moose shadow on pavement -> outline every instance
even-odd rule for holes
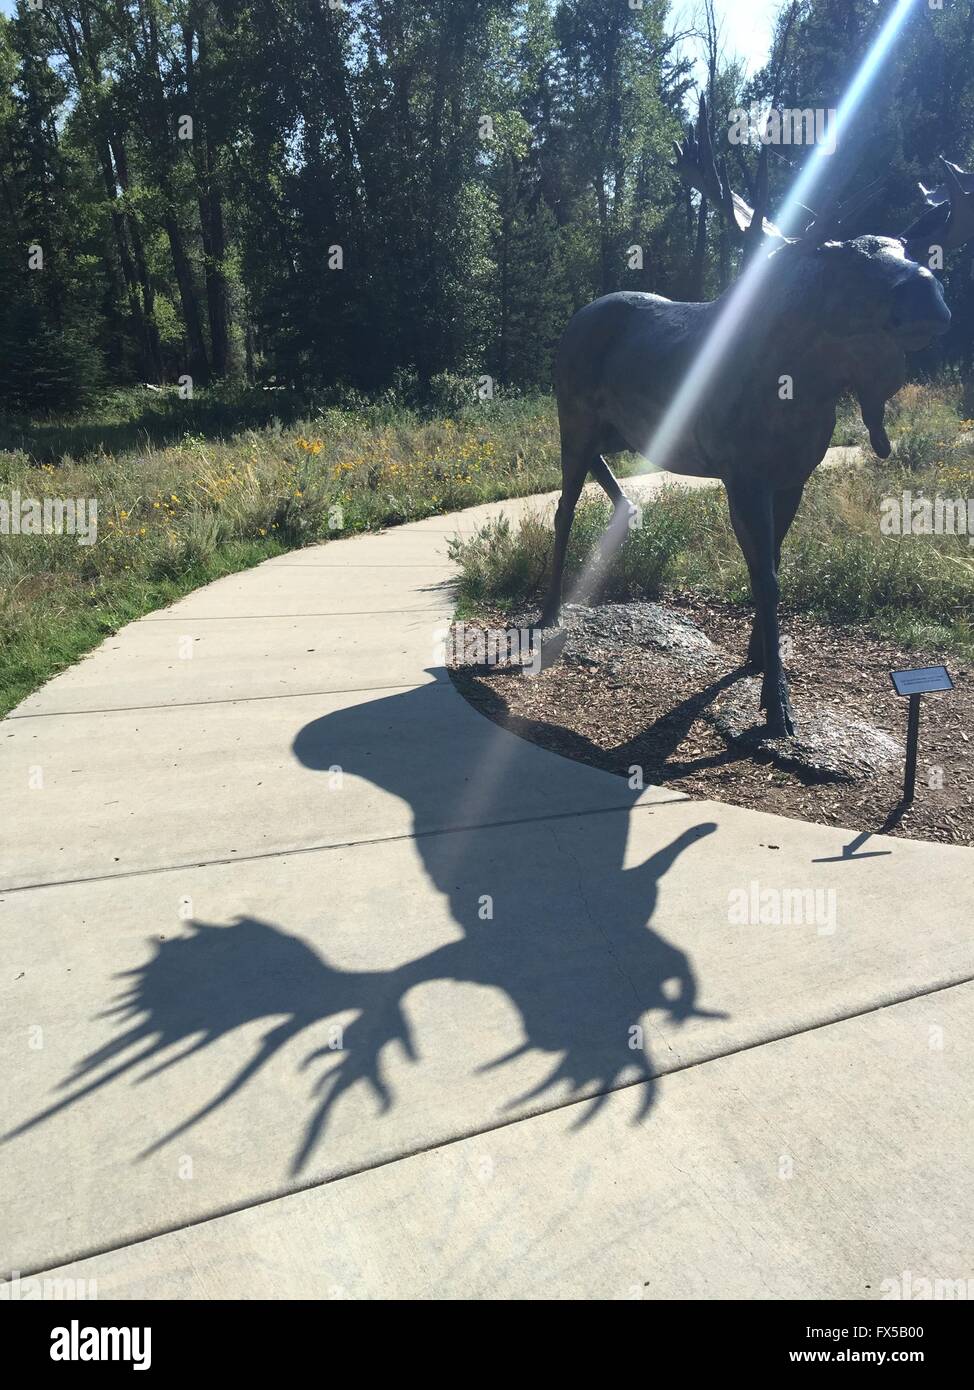
[[[622,779],[610,779],[526,744],[472,710],[438,673],[430,684],[347,707],[306,724],[293,741],[293,753],[303,766],[320,772],[321,828],[332,832],[341,825],[343,797],[328,788],[329,778],[364,779],[410,805],[414,850],[425,878],[443,897],[459,934],[393,969],[339,969],[311,944],[275,922],[245,917],[227,924],[192,922],[178,938],[153,941],[148,961],[123,975],[126,988],[106,1013],[118,1022],[118,1035],[80,1061],[61,1085],[62,1097],[4,1137],[12,1139],[121,1078],[144,1084],[248,1024],[266,1019],[270,1028],[215,1093],[144,1150],[143,1158],[185,1133],[232,1099],[292,1040],[351,1010],[338,1050],[317,1044],[299,1063],[309,1074],[309,1109],[297,1118],[292,1174],[305,1170],[342,1096],[358,1084],[371,1088],[380,1112],[396,1104],[382,1065],[388,1047],[397,1042],[419,1067],[437,1038],[415,1039],[404,1003],[410,991],[429,982],[456,981],[501,991],[520,1018],[520,1037],[481,1070],[507,1068],[529,1053],[543,1054],[542,1078],[525,1090],[513,1081],[503,1113],[586,1100],[575,1123],[585,1123],[617,1087],[642,1081],[641,1118],[654,1103],[653,1061],[645,1044],[647,1015],[657,1011],[673,1022],[725,1016],[698,1008],[698,984],[688,956],[652,928],[660,881],[683,854],[694,853],[701,872],[706,859],[694,847],[717,828],[704,820],[674,837],[660,829],[658,847],[640,864],[624,867],[631,807],[640,795]],[[322,853],[322,906],[316,938],[327,943],[329,918],[340,919],[343,898]],[[372,846],[361,846],[346,857],[363,874],[376,872]]]

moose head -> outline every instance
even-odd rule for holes
[[[899,237],[869,235],[850,238],[850,229],[883,189],[885,178],[874,179],[841,203],[834,192],[817,214],[804,209],[810,219],[798,235],[786,237],[766,215],[769,200],[768,145],[763,146],[751,190],[755,209],[730,188],[726,161],[715,157],[705,98],[701,98],[696,126],[688,127],[672,167],[686,183],[715,205],[748,259],[763,255],[768,265],[753,330],[763,352],[781,357],[780,343],[797,330],[807,347],[807,355],[819,357],[818,379],[824,384],[841,372],[840,392],[850,390],[857,394],[874,451],[885,459],[892,450],[883,423],[885,404],[907,380],[906,352],[922,350],[950,326],[950,314],[931,266],[974,236],[974,178],[942,158],[946,181],[932,190],[919,185],[928,207]]]
[[[868,235],[846,240],[831,235],[820,241],[813,232],[793,242],[786,242],[769,255],[766,298],[757,316],[766,330],[760,335],[762,350],[784,363],[791,353],[785,344],[793,333],[801,336],[807,368],[803,383],[805,389],[837,398],[843,391],[854,391],[875,453],[884,459],[892,453],[884,425],[885,405],[907,380],[907,353],[924,348],[946,331],[952,321],[938,280],[924,264],[912,259],[902,238]]]
[[[721,479],[726,486],[732,523],[748,565],[756,611],[747,661],[763,674],[761,701],[771,738],[794,734],[795,722],[780,654],[777,574],[782,543],[796,514],[805,483],[828,451],[841,395],[854,391],[875,453],[888,458],[892,448],[884,426],[885,405],[907,380],[906,353],[925,347],[948,328],[951,316],[930,263],[974,237],[974,177],[943,160],[944,184],[925,189],[926,211],[900,236],[848,235],[853,223],[873,200],[883,181],[870,183],[844,202],[832,196],[797,235],[786,236],[767,219],[768,189],[766,159],[759,167],[754,208],[730,188],[725,161],[715,159],[703,100],[697,124],[676,149],[676,173],[718,208],[749,261],[744,277],[712,303],[677,303],[652,294],[625,292],[605,296],[576,313],[559,344],[555,372],[561,434],[563,487],[556,517],[551,582],[539,626],[554,626],[560,609],[563,567],[574,511],[586,474],[598,481],[616,506],[616,534],[622,534],[633,510],[603,456],[628,449],[675,473]],[[754,278],[751,260],[760,257],[759,275]]]

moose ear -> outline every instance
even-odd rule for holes
[[[901,235],[914,259],[922,258],[932,244],[940,245],[944,250],[958,249],[974,237],[974,176],[940,156],[940,161],[944,174],[944,182],[931,190],[920,184],[925,203],[924,210],[913,224]]]

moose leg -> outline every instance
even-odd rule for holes
[[[551,575],[548,592],[538,626],[543,627],[553,627],[558,624],[562,595],[563,572],[569,537],[576,507],[589,466],[588,457],[580,452],[569,451],[562,447],[563,486],[555,517],[555,539]]]
[[[764,676],[761,695],[761,707],[766,711],[768,735],[772,737],[784,737],[795,732],[794,716],[781,660],[778,614],[779,590],[775,559],[775,515],[773,493],[769,488],[752,480],[734,480],[727,484],[732,523],[748,566],[757,616],[760,623],[764,648]]]
[[[590,466],[591,477],[600,485],[616,509],[624,509],[628,516],[635,510],[634,505],[623,490],[604,457],[600,455]]]
[[[774,494],[775,552],[775,572],[779,570],[782,545],[798,510],[803,494],[803,486],[780,490]],[[747,660],[748,665],[757,670],[764,670],[764,646],[759,614],[756,612],[749,645]]]

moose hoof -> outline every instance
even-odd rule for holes
[[[766,736],[770,738],[781,738],[794,736],[796,729],[793,713],[784,707],[767,713]]]
[[[770,699],[763,706],[766,712],[767,737],[774,738],[792,737],[796,731],[796,720],[787,689],[778,692],[774,698]]]
[[[789,737],[795,735],[796,721],[787,684],[783,678],[778,682],[770,682],[766,676],[762,687],[760,707],[766,712],[767,736],[773,738]]]

